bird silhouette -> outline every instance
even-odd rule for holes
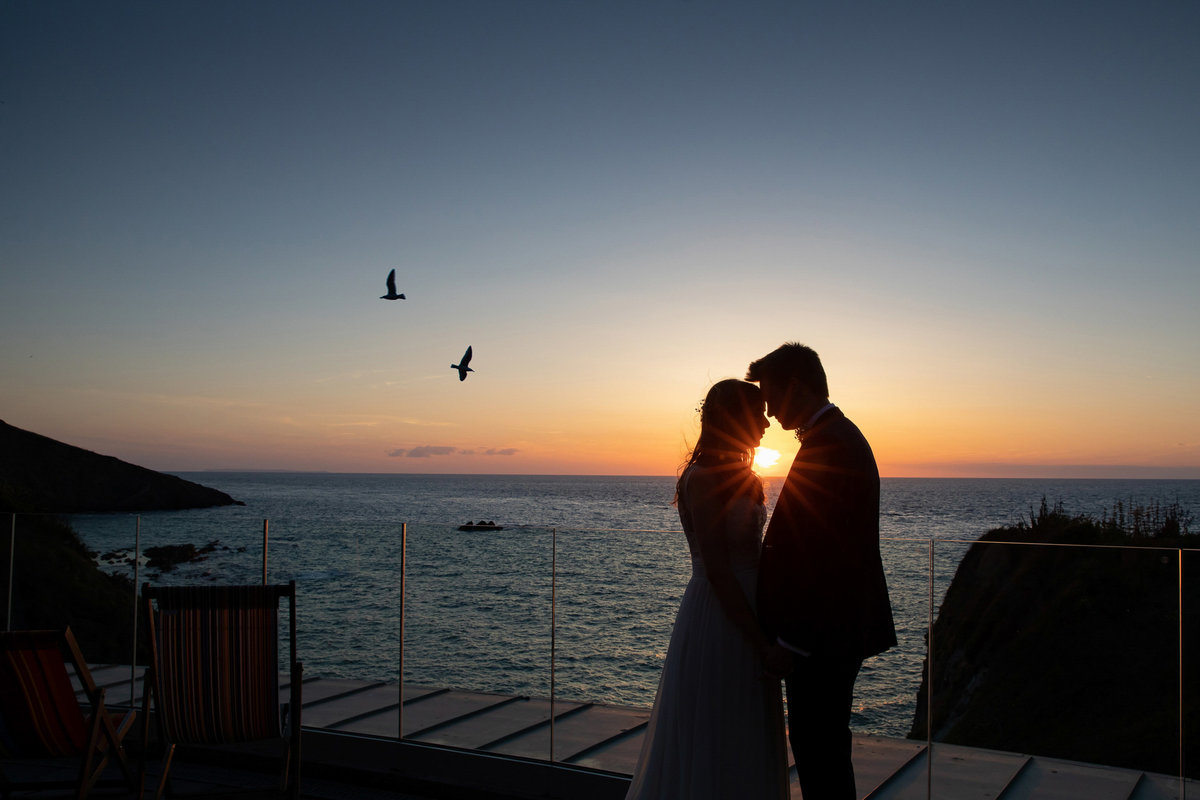
[[[459,371],[459,381],[465,381],[468,372],[474,372],[468,365],[472,357],[472,347],[468,346],[459,364],[452,364],[450,367]]]
[[[387,283],[387,293],[379,298],[382,299],[393,300],[402,299],[406,299],[404,293],[396,293],[395,274],[395,269],[392,269],[388,275],[386,283]]]

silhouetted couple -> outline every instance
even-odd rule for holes
[[[856,797],[849,726],[854,682],[864,660],[897,643],[879,549],[879,477],[872,451],[858,428],[829,399],[825,372],[815,351],[791,342],[750,364],[746,381],[724,380],[711,387],[701,408],[701,433],[678,479],[676,500],[694,571],[681,600],[639,761],[627,799],[788,798],[789,790],[780,678],[787,688],[790,738],[804,800],[852,800]],[[766,511],[762,483],[752,470],[753,454],[769,424],[767,413],[802,442],[762,537]]]

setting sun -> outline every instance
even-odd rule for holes
[[[776,464],[780,458],[780,452],[770,448],[760,447],[755,450],[754,464],[757,468],[762,469],[768,468]]]

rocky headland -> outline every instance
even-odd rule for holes
[[[13,629],[55,629],[70,625],[86,658],[93,663],[129,663],[133,650],[135,591],[130,579],[105,573],[97,566],[95,558],[61,515],[70,513],[169,510],[239,504],[235,499],[220,491],[53,440],[0,422],[0,513],[0,528],[5,545],[0,550],[0,602],[11,598],[11,607],[3,609]],[[168,570],[180,562],[203,556],[205,549],[159,548],[157,569]],[[12,549],[8,546],[9,532],[15,533]]]
[[[1200,671],[1200,565],[1200,536],[1188,532],[1189,518],[1176,507],[1118,508],[1100,520],[1067,514],[1043,505],[1027,524],[991,531],[972,545],[959,567],[934,622],[932,652],[925,665],[927,675],[932,661],[933,703],[922,682],[910,737],[925,739],[930,709],[934,741],[1175,774],[1180,767],[1181,666],[1187,773],[1200,778]]]
[[[133,512],[195,508],[239,504],[224,492],[77,447],[0,422],[0,511],[46,512],[53,513]]]

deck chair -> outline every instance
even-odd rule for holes
[[[143,739],[150,744],[151,701],[157,737],[163,746],[162,769],[154,797],[171,794],[170,769],[176,746],[212,746],[273,741],[282,744],[282,766],[277,795],[298,798],[300,782],[301,700],[302,664],[297,660],[295,581],[280,585],[159,587],[143,585],[142,600],[146,614],[150,656],[143,696]],[[279,637],[279,600],[289,598],[289,703],[280,702]],[[145,786],[147,761],[143,756],[139,781]]]
[[[83,800],[96,785],[121,784],[133,792],[137,787],[136,776],[122,743],[136,716],[132,708],[117,720],[105,707],[104,690],[97,688],[70,628],[60,630],[0,632],[0,757],[6,762],[36,762],[65,759],[78,762],[77,777],[67,780],[41,768],[41,778],[10,779],[8,773],[0,767],[0,791],[7,800],[13,790],[60,788],[74,789],[74,797]],[[87,705],[82,704],[66,667],[72,667]],[[120,769],[120,777],[101,778],[112,761]]]

